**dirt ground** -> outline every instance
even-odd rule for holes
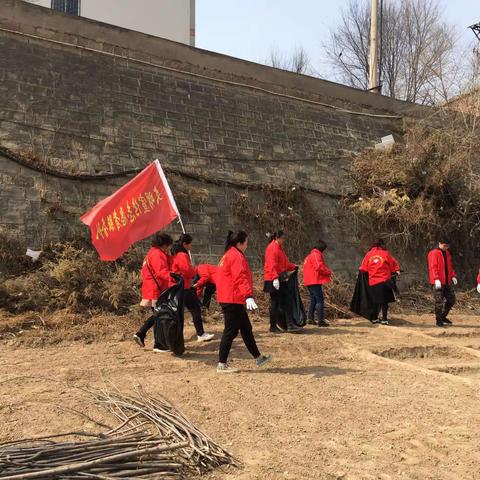
[[[267,332],[266,320],[253,324],[261,351],[274,354],[273,362],[261,370],[254,366],[240,339],[236,340],[232,353],[233,364],[242,370],[239,374],[219,375],[215,370],[221,324],[208,325],[218,336],[209,345],[193,342],[193,328],[189,325],[186,330],[187,354],[182,358],[141,349],[130,340],[101,340],[90,343],[74,342],[30,348],[11,340],[0,342],[0,440],[16,439],[75,430],[98,429],[87,417],[72,412],[71,408],[105,423],[112,420],[69,385],[103,386],[110,383],[123,390],[132,390],[136,384],[142,384],[147,391],[164,395],[215,440],[241,460],[245,468],[211,473],[207,478],[218,480],[337,479],[480,479],[479,395],[480,389],[480,317],[452,315],[455,326],[445,329],[432,327],[432,316],[397,316],[393,326],[373,326],[362,320],[338,320],[329,328],[307,327],[304,333],[297,335],[286,334],[273,336]]]

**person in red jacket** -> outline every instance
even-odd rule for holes
[[[240,331],[241,335],[246,347],[255,360],[257,367],[262,366],[272,359],[271,355],[261,355],[254,337],[251,323],[248,316],[247,310],[254,310],[258,308],[253,297],[253,287],[252,274],[245,256],[245,251],[248,245],[248,237],[245,231],[239,231],[235,235],[230,231],[227,237],[225,253],[219,263],[217,274],[217,300],[221,306],[223,312],[225,325],[220,344],[217,372],[222,373],[233,373],[239,371],[227,364],[228,358],[233,341]]]
[[[448,239],[442,238],[439,242],[437,247],[433,248],[428,254],[427,260],[428,260],[429,279],[434,293],[435,308],[436,326],[443,327],[453,323],[446,317],[455,303],[455,293],[452,284],[457,285],[457,280],[450,251],[449,252],[450,243]]]
[[[218,267],[216,265],[204,264],[200,264],[197,268],[197,276],[198,278],[195,283],[194,287],[196,290],[197,297],[201,299],[203,294],[202,307],[209,308],[212,297],[216,290],[216,276]]]
[[[171,263],[170,250],[174,240],[167,234],[157,233],[152,242],[152,246],[148,252],[144,260],[141,272],[142,282],[142,297],[141,306],[154,308],[158,298],[162,292],[174,284],[174,282],[170,275],[171,269]],[[151,315],[137,333],[134,335],[134,339],[138,345],[145,348],[145,338],[148,331],[154,324],[155,316]],[[154,352],[162,350],[154,346]]]
[[[289,273],[293,272],[298,267],[293,263],[289,262],[288,258],[283,248],[285,241],[285,233],[281,230],[270,235],[270,240],[265,252],[264,275],[264,291],[270,293],[270,306],[269,310],[270,322],[270,333],[283,333],[277,326],[282,323],[282,317],[285,317],[288,332],[296,333],[302,329],[295,325],[289,312],[291,308],[287,285]]]
[[[377,239],[365,256],[359,269],[360,271],[368,273],[371,300],[375,307],[375,317],[372,323],[381,323],[388,326],[388,304],[395,301],[392,283],[392,275],[400,275],[400,266],[395,259],[386,248],[384,239]],[[377,316],[382,310],[382,320],[380,321]]]
[[[309,292],[310,296],[310,303],[308,320],[310,324],[315,324],[319,326],[326,326],[330,325],[324,320],[324,297],[322,285],[331,282],[332,271],[327,266],[324,261],[323,253],[327,247],[326,243],[320,240],[307,256],[304,261],[303,274],[303,281]],[[315,310],[317,310],[318,319],[318,323],[315,323]]]
[[[192,281],[197,272],[195,267],[192,265],[189,253],[191,249],[193,239],[191,235],[187,234],[183,234],[175,243],[172,252],[173,257],[172,266],[172,272],[182,276],[184,283],[184,305],[190,311],[196,332],[198,342],[204,342],[209,341],[215,336],[204,331],[201,307],[195,289],[192,285]]]

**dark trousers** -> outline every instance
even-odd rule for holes
[[[240,304],[222,304],[222,308],[224,317],[224,329],[220,344],[219,355],[219,363],[226,363],[233,341],[240,332],[245,345],[250,353],[254,358],[258,358],[260,355],[253,333],[252,327],[245,306]]]
[[[202,306],[208,309],[209,309],[211,301],[213,295],[216,291],[216,285],[212,283],[207,283],[205,287],[202,302]]]
[[[388,320],[388,310],[389,306],[388,303],[384,303],[386,304],[374,304],[374,311],[375,319],[378,319],[381,310],[382,314],[382,318],[384,321]]]
[[[200,303],[194,289],[190,288],[185,290],[184,297],[184,306],[188,309],[192,316],[192,318],[197,335],[200,336],[204,334],[204,330]]]
[[[309,316],[309,320],[314,320],[315,310],[317,311],[318,319],[319,322],[324,320],[324,295],[322,285],[319,284],[315,285],[311,285],[307,286],[310,296]]]
[[[442,285],[442,288],[438,290],[433,287],[434,298],[435,304],[435,312],[436,322],[442,322],[447,316],[451,309],[454,305],[456,301],[455,293],[451,285]]]
[[[279,326],[282,328],[286,328],[292,325],[292,316],[290,310],[290,300],[286,282],[280,282],[280,286],[279,290],[270,291],[270,304],[269,308],[270,328],[273,329]]]
[[[136,335],[138,335],[140,338],[145,339],[147,333],[154,325],[155,319],[155,315],[152,315],[146,320],[142,326],[138,331]],[[153,307],[152,310],[153,312]]]

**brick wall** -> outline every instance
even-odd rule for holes
[[[378,142],[381,136],[393,133],[401,136],[404,118],[421,115],[422,111],[413,106],[320,80],[280,71],[86,20],[68,17],[14,0],[7,0],[0,8],[0,144],[18,153],[32,152],[58,171],[89,174],[117,172],[144,166],[157,157],[165,167],[194,174],[203,180],[181,179],[179,194],[187,228],[197,237],[198,260],[214,260],[220,253],[227,228],[243,226],[232,213],[231,204],[237,193],[250,194],[260,203],[265,200],[255,186],[266,183],[281,186],[296,184],[308,189],[306,196],[319,221],[312,230],[312,242],[320,234],[334,247],[330,253],[333,266],[341,270],[352,270],[358,260],[358,251],[351,224],[340,220],[339,197],[348,191],[349,154]],[[0,225],[24,236],[33,247],[86,231],[77,218],[84,210],[113,191],[128,179],[81,181],[54,178],[27,168],[0,156],[0,201],[6,208],[0,209]],[[257,231],[250,254],[255,259],[264,246],[264,232]],[[292,255],[300,258],[304,252],[294,251]],[[253,184],[253,194],[244,184]]]

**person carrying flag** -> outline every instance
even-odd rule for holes
[[[253,287],[252,274],[245,255],[248,244],[248,237],[246,232],[240,231],[235,234],[229,230],[226,242],[226,248],[225,253],[219,263],[217,274],[217,300],[221,306],[223,312],[225,325],[220,344],[219,355],[219,362],[217,366],[217,373],[234,373],[239,370],[229,366],[227,362],[233,341],[240,331],[246,347],[254,359],[257,367],[261,367],[272,359],[271,355],[261,355],[254,337],[251,323],[248,316],[247,310],[254,310],[258,308],[253,296]]]
[[[153,309],[155,306],[158,298],[163,291],[174,284],[174,282],[170,275],[171,269],[171,262],[170,251],[173,241],[170,235],[158,232],[154,237],[152,241],[152,245],[145,258],[141,269],[142,285],[142,297],[141,306]],[[153,327],[155,320],[155,315],[151,315],[137,333],[134,334],[134,339],[139,346],[145,347],[145,338],[149,329]],[[162,350],[154,346],[153,351],[157,352]]]
[[[184,283],[184,305],[190,311],[196,332],[197,336],[197,341],[202,342],[213,340],[214,334],[206,333],[204,329],[201,308],[195,289],[192,286],[192,281],[196,273],[196,268],[192,265],[189,253],[191,249],[193,239],[191,235],[185,233],[176,241],[172,249],[172,254],[173,258],[172,265],[172,272],[182,276]]]

